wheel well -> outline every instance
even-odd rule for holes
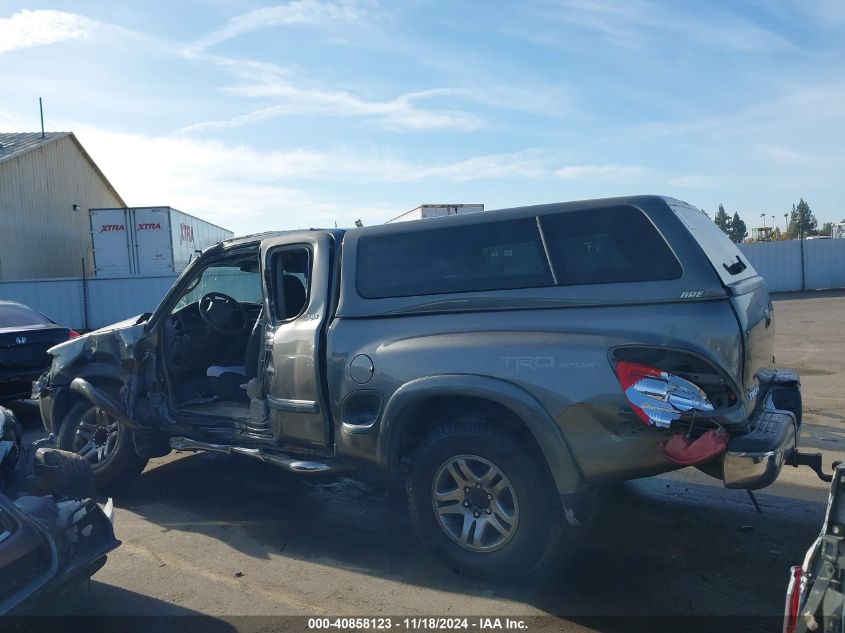
[[[481,398],[461,396],[442,396],[430,398],[414,406],[407,415],[407,419],[402,428],[395,457],[396,461],[401,468],[414,462],[418,449],[425,438],[437,428],[462,416],[474,414],[489,418],[496,428],[514,435],[523,445],[527,447],[546,463],[541,450],[530,430],[522,420],[507,407],[496,402]]]
[[[87,401],[85,397],[78,393],[71,390],[68,385],[62,398],[53,405],[52,418],[53,427],[52,432],[57,434],[66,415],[76,404],[82,401]],[[123,386],[122,382],[116,378],[92,376],[94,377],[85,376],[85,379],[94,386],[105,390],[113,394],[117,394]]]

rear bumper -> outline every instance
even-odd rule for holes
[[[772,484],[777,478],[786,459],[795,449],[797,444],[797,434],[794,417],[789,411],[765,411],[757,427],[749,434],[735,438],[728,445],[727,451],[723,454],[723,480],[726,488],[760,489]]]
[[[795,372],[778,372],[770,375],[759,406],[752,415],[749,421],[751,432],[732,438],[722,458],[722,472],[725,488],[761,489],[771,484],[777,479],[786,460],[797,448],[800,429],[800,409],[796,411],[777,408],[778,403],[797,403],[800,408],[800,387]],[[798,398],[789,398],[790,392],[794,392]]]

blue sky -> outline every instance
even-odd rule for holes
[[[488,208],[637,193],[663,193],[686,200],[712,213],[720,202],[756,227],[763,212],[783,227],[783,215],[803,195],[821,221],[845,219],[845,2],[838,0],[657,1],[549,0],[511,2],[303,0],[279,4],[228,0],[117,2],[74,0],[31,5],[5,1],[0,9],[0,131],[30,131],[38,128],[37,97],[44,97],[48,130],[73,130],[130,205],[168,204],[244,233],[258,230],[381,221],[424,202],[484,202]]]

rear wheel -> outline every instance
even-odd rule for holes
[[[98,491],[110,494],[118,493],[123,489],[142,472],[148,460],[139,456],[135,450],[132,433],[101,409],[86,401],[81,401],[70,409],[64,418],[57,436],[57,445],[60,449],[78,454],[89,463],[93,471]]]
[[[438,428],[424,441],[408,481],[408,494],[414,525],[424,543],[452,566],[465,573],[484,577],[497,576],[513,577],[536,569],[554,551],[563,527],[562,506],[553,483],[538,456],[513,435],[494,428],[494,421],[471,416]]]

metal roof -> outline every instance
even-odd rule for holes
[[[54,132],[46,133],[43,139],[40,132],[26,133],[6,133],[0,132],[0,162],[10,159],[29,151],[45,145],[71,134],[68,132]]]
[[[10,133],[0,132],[0,163],[17,157],[29,151],[43,147],[68,135],[91,166],[124,207],[127,206],[122,198],[72,132],[46,132],[43,137],[40,132],[16,133]]]

